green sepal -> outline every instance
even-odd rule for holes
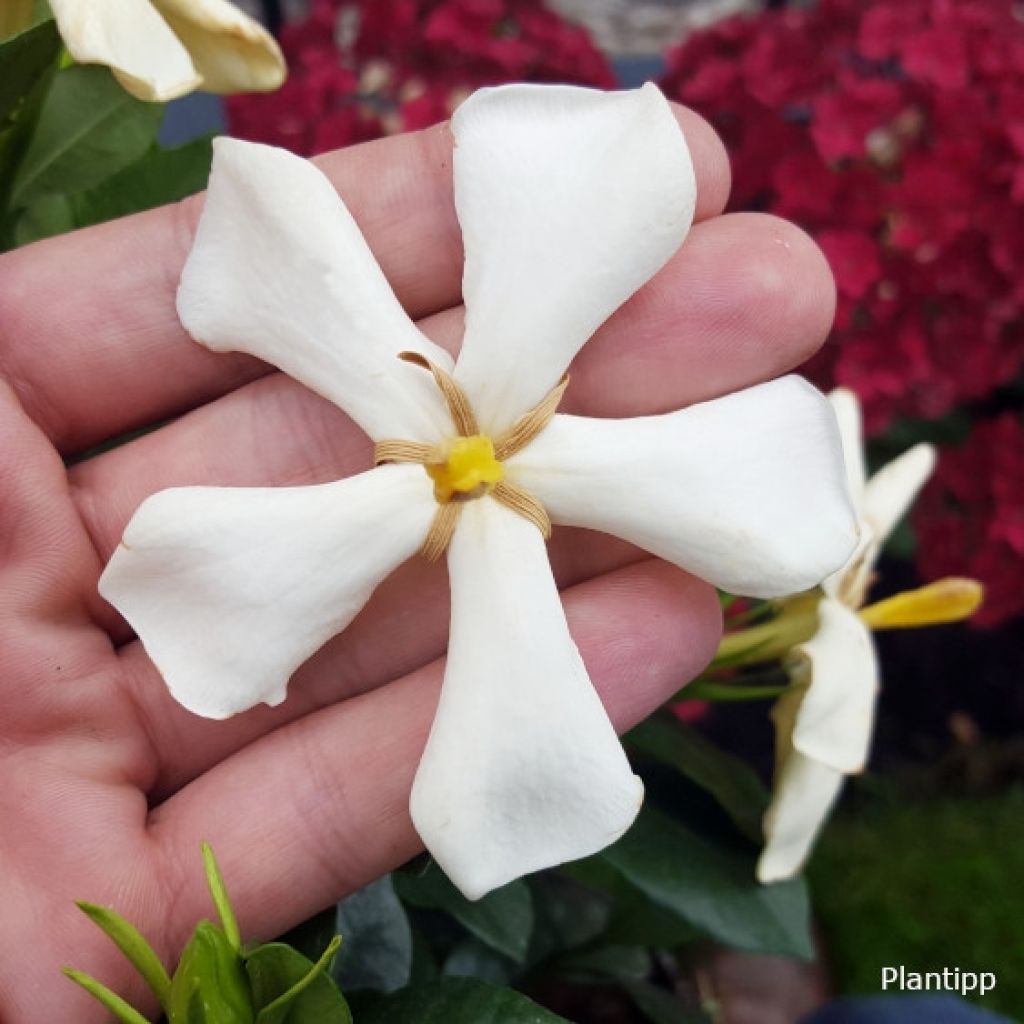
[[[351,1024],[352,1018],[347,1002],[327,972],[341,942],[341,936],[335,936],[316,964],[293,948],[282,943],[270,943],[257,947],[246,955],[245,968],[250,980],[254,1002],[259,1009],[255,1024]]]
[[[788,687],[784,685],[747,685],[709,680],[696,680],[680,692],[679,698],[683,700],[709,702],[744,702],[762,700],[774,700],[786,692]]]
[[[64,975],[91,994],[96,999],[123,1024],[151,1024],[148,1020],[118,995],[97,980],[82,972],[69,968],[63,968]]]
[[[211,846],[205,840],[201,845],[202,854],[208,887],[222,926],[225,937],[237,953],[241,950],[241,940],[239,927],[226,888],[224,881]]]
[[[171,984],[171,979],[163,964],[144,938],[133,925],[110,908],[82,901],[75,904],[114,942],[143,978],[162,1006],[166,1010]]]
[[[171,982],[167,1013],[169,1024],[254,1024],[254,1012],[250,990],[242,958],[221,929],[205,920],[199,923],[184,951]]]

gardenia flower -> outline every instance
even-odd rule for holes
[[[141,100],[166,101],[200,88],[217,93],[268,91],[281,86],[286,74],[285,62],[276,41],[266,30],[227,0],[50,0],[50,5],[66,47],[77,62],[108,65],[126,90]]]
[[[817,626],[811,638],[795,647],[789,669],[793,681],[773,709],[777,741],[775,790],[763,823],[766,841],[757,869],[758,879],[765,883],[792,877],[800,870],[847,776],[864,770],[872,735],[879,671],[871,630],[913,627],[955,621],[971,615],[981,602],[982,588],[975,580],[949,578],[862,609],[882,547],[933,470],[936,452],[930,444],[918,444],[866,480],[858,399],[850,390],[838,389],[829,396],[839,421],[850,491],[858,517],[861,538],[851,560],[822,584],[823,595],[816,606]],[[788,632],[807,613],[805,597],[794,600],[795,616],[780,632]]]
[[[792,375],[679,412],[617,421],[552,414],[570,361],[602,322],[665,264],[683,240],[694,214],[695,182],[687,146],[665,98],[650,84],[639,91],[609,94],[569,86],[517,86],[480,90],[460,107],[453,120],[455,204],[464,242],[465,334],[457,364],[408,319],[333,186],[311,163],[271,147],[218,139],[205,206],[178,295],[178,311],[189,334],[214,351],[244,351],[269,361],[340,407],[377,442],[378,467],[324,485],[269,489],[186,487],[159,492],[141,504],[99,585],[131,624],[177,700],[197,714],[217,719],[284,698],[291,673],[356,615],[380,581],[418,551],[447,552],[451,595],[450,641],[441,698],[412,791],[411,817],[427,848],[459,888],[472,899],[527,872],[594,853],[619,837],[636,816],[643,795],[570,635],[543,541],[548,521],[610,532],[733,592],[775,596],[813,586],[846,559],[857,542],[834,417],[824,395]]]

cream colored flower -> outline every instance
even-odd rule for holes
[[[669,105],[656,88],[612,94],[565,86],[518,86],[478,91],[453,118],[455,204],[464,242],[465,335],[457,362],[423,335],[404,313],[351,216],[326,178],[309,162],[273,148],[219,139],[205,206],[178,296],[178,312],[191,336],[215,351],[244,351],[269,361],[339,406],[378,443],[433,452],[429,465],[385,464],[333,484],[279,489],[183,488],[160,492],[142,503],[101,580],[101,591],[128,619],[177,700],[196,713],[220,719],[262,703],[279,704],[294,670],[357,614],[381,580],[420,550],[441,516],[458,520],[447,551],[451,593],[450,642],[440,703],[413,787],[410,814],[428,849],[463,892],[472,899],[527,872],[593,853],[620,837],[638,812],[643,795],[570,635],[538,522],[502,503],[502,484],[532,496],[554,523],[612,532],[725,588],[759,596],[780,595],[815,585],[848,557],[856,541],[835,420],[825,398],[801,378],[788,377],[673,413],[615,421],[556,414],[530,442],[506,457],[503,438],[556,387],[573,358],[604,320],[667,262],[687,234],[695,204],[695,179],[687,147]],[[455,380],[476,422],[466,429],[436,380]],[[799,515],[811,503],[817,512],[809,525]]]
[[[221,93],[268,91],[280,86],[286,75],[285,59],[271,34],[227,0],[49,0],[65,46],[77,62],[108,65],[127,91],[145,101],[166,101],[198,89]]]
[[[817,606],[817,627],[812,637],[794,648],[790,669],[792,683],[773,709],[776,732],[776,777],[773,797],[764,821],[766,844],[758,864],[758,877],[763,883],[789,878],[800,870],[840,791],[845,776],[863,771],[871,741],[879,670],[871,629],[915,627],[960,619],[972,614],[981,601],[981,586],[972,580],[948,579],[863,608],[881,549],[934,468],[935,452],[931,445],[919,443],[866,480],[858,399],[850,390],[838,389],[829,396],[839,422],[849,487],[858,519],[861,540],[849,562],[822,584],[823,596]],[[805,602],[801,597],[798,614],[803,615]]]

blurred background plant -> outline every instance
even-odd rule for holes
[[[733,209],[758,209],[794,220],[817,238],[835,273],[840,295],[835,330],[807,371],[822,388],[849,387],[863,403],[871,470],[924,441],[937,446],[937,468],[880,561],[872,602],[948,575],[982,581],[987,599],[970,623],[876,637],[883,685],[870,770],[852,782],[804,877],[762,887],[755,879],[775,743],[768,704],[790,685],[790,646],[808,639],[807,629],[778,645],[786,608],[722,599],[731,638],[706,676],[626,739],[650,798],[635,827],[616,846],[583,862],[516,882],[477,903],[467,903],[430,862],[416,862],[332,907],[288,937],[315,962],[337,930],[346,940],[331,969],[360,1023],[521,1021],[794,1022],[834,992],[878,992],[881,965],[996,971],[1000,982],[983,1005],[1012,1014],[1024,1006],[1019,880],[1024,834],[1024,451],[1024,11],[1011,0],[831,0],[794,4],[748,0],[298,0],[241,4],[276,31],[289,70],[280,90],[216,101],[199,93],[166,106],[129,96],[106,67],[74,63],[39,0],[0,7],[0,247],[6,248],[180,198],[203,187],[210,164],[209,135],[220,129],[307,155],[439,122],[474,88],[513,80],[613,86],[655,77],[668,95],[701,111],[724,136],[733,162]],[[774,634],[777,649],[747,664],[729,655],[745,630]]]

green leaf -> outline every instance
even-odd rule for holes
[[[802,878],[763,887],[755,879],[755,852],[742,851],[726,844],[705,839],[659,811],[647,807],[624,838],[597,856],[620,872],[623,878],[654,902],[716,940],[741,950],[798,956],[809,960],[813,956],[808,895]]]
[[[35,241],[71,231],[76,227],[74,211],[69,197],[61,195],[49,195],[32,202],[14,216],[13,241],[15,246],[23,246]]]
[[[8,123],[0,126],[0,250],[10,248],[14,243],[14,223],[9,214],[10,190],[34,131],[42,108],[57,72],[60,49],[58,38],[55,52],[40,74],[22,96],[20,103],[9,112]],[[50,33],[52,42],[55,30],[50,22],[50,29],[33,29],[32,32],[41,31]]]
[[[563,1018],[548,1011],[516,991],[473,979],[446,979],[438,983],[408,988],[374,1003],[359,1014],[359,1024],[569,1024]]]
[[[211,141],[204,138],[174,149],[163,149],[155,145],[139,160],[90,189],[68,195],[45,195],[31,202],[22,210],[15,223],[14,242],[18,246],[179,200],[204,188],[207,182],[212,154]]]
[[[347,939],[331,969],[331,975],[344,991],[366,989],[389,993],[409,983],[413,960],[413,937],[407,914],[395,892],[391,876],[385,876],[351,895],[337,905],[336,928]]]
[[[245,969],[250,979],[254,1003],[259,1010],[255,1024],[351,1024],[352,1019],[347,1002],[326,972],[342,940],[336,936],[315,964],[296,950],[282,943],[270,943],[257,947],[246,955]]]
[[[221,930],[208,921],[201,921],[186,946],[172,980],[167,1012],[169,1024],[254,1024],[254,1014],[249,985],[242,959]]]
[[[66,967],[62,973],[92,995],[111,1013],[123,1024],[150,1024],[143,1016],[119,996],[101,983],[87,974]]]
[[[6,126],[21,104],[48,75],[55,66],[61,50],[61,42],[55,23],[51,20],[22,32],[0,44],[0,127]]]
[[[443,966],[444,976],[474,978],[501,985],[509,984],[517,972],[514,963],[474,937],[468,935],[455,945],[448,954]]]
[[[403,872],[394,874],[395,890],[404,901],[418,907],[441,910],[449,914],[480,940],[519,963],[525,960],[534,923],[534,914],[530,890],[524,881],[517,880],[476,901],[470,901],[461,895],[436,864],[431,862],[426,869],[417,873]]]
[[[563,950],[576,948],[596,940],[607,928],[613,903],[607,894],[570,876],[564,870],[535,873],[526,880],[532,892],[536,918],[535,925],[530,944],[529,963],[535,963]]]
[[[11,207],[21,206],[42,195],[72,193],[91,188],[141,157],[154,141],[163,113],[161,105],[144,103],[127,94],[105,67],[75,65],[59,71],[43,103],[36,128],[18,169],[11,191]]]
[[[672,949],[703,939],[703,933],[673,912],[655,903],[618,875],[614,889],[614,909],[603,941],[619,945],[636,945]]]
[[[211,846],[205,841],[200,844],[207,883],[210,893],[222,925],[223,932],[232,949],[238,952],[241,948],[240,930],[221,873]]]
[[[652,1024],[711,1024],[710,1018],[698,1010],[687,1010],[679,1000],[669,992],[644,981],[622,982],[621,987],[627,992],[636,1006]]]
[[[743,834],[759,845],[762,841],[761,820],[769,802],[769,793],[752,768],[744,762],[720,749],[697,731],[681,723],[651,718],[627,734],[625,740],[626,746],[673,768],[714,797]]]
[[[647,950],[638,945],[631,946],[603,945],[573,954],[558,961],[559,972],[576,976],[583,976],[586,980],[603,979],[613,979],[618,982],[623,981],[641,980],[648,977],[652,968],[651,957]]]
[[[118,947],[143,978],[162,1006],[166,1009],[170,988],[171,980],[163,964],[147,942],[133,925],[110,908],[81,901],[76,904]]]
[[[153,145],[137,160],[91,189],[76,193],[71,198],[77,227],[87,226],[180,200],[206,188],[212,159],[212,138],[204,137],[175,148],[166,149]]]

